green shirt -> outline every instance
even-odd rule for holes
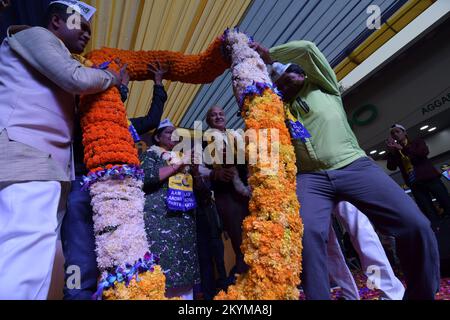
[[[310,110],[307,114],[295,100],[287,105],[293,115],[302,123],[312,136],[304,143],[300,140],[293,140],[299,172],[311,172],[325,170],[331,170],[343,168],[358,159],[366,156],[365,152],[361,149],[354,134],[349,125],[342,101],[338,83],[335,73],[324,56],[312,42],[306,41],[295,41],[270,49],[271,58],[282,63],[294,63],[300,65],[305,71],[307,77],[304,84],[297,97],[299,97],[309,105]]]

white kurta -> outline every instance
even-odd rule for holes
[[[368,282],[382,291],[382,299],[395,300],[402,300],[405,290],[404,286],[401,282],[395,275],[378,236],[368,218],[354,206],[347,202],[340,202],[334,211],[335,215],[348,233],[354,248],[357,252],[361,262],[361,267],[368,278]],[[343,289],[348,298],[358,299],[359,295],[356,286],[340,249],[334,233],[333,230],[330,234],[328,253],[329,251],[329,269],[331,278]]]
[[[0,300],[46,300],[49,290],[58,235],[58,229],[64,213],[65,201],[60,202],[62,189],[60,182],[53,181],[45,182],[29,182],[9,184],[0,183],[0,296]]]

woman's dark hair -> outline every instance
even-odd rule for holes
[[[305,75],[305,73],[304,69],[300,66],[296,64],[292,64],[286,69],[285,73],[295,73],[299,75]]]
[[[152,142],[154,145],[158,145],[158,141],[156,141],[156,137],[159,137],[161,134],[167,127],[164,127],[156,130],[155,131],[152,136]]]
[[[66,22],[69,16],[70,11],[68,10],[68,6],[60,3],[54,3],[49,6],[46,11],[43,22],[43,27],[46,28],[48,27],[51,21],[53,16],[56,15]]]

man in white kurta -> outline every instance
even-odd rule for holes
[[[90,39],[90,20],[96,9],[77,1],[56,1],[49,5],[46,28],[21,26],[13,26],[8,29],[7,36],[0,47],[0,271],[0,299],[47,299],[50,283],[59,225],[66,204],[62,195],[73,177],[73,170],[71,149],[76,95],[99,93],[113,86],[119,86],[121,82],[120,76],[113,72],[83,67],[71,54],[81,54]],[[73,22],[79,21],[79,25],[74,27]]]
[[[361,263],[362,270],[368,278],[368,286],[372,289],[379,289],[381,292],[381,299],[388,300],[402,300],[405,290],[404,286],[401,282],[395,275],[378,236],[368,218],[351,203],[343,201],[338,204],[333,212],[335,216],[348,233],[353,246],[357,252]],[[351,300],[359,300],[360,298],[357,287],[343,255],[334,231],[331,226],[328,243],[328,266],[330,277],[338,286],[342,288],[344,298]]]

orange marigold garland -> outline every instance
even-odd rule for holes
[[[173,52],[161,51],[135,52],[106,48],[92,52],[89,57],[96,66],[111,61],[110,66],[117,69],[116,58],[127,64],[131,80],[149,80],[152,76],[147,69],[147,64],[158,61],[171,67],[166,79],[190,83],[209,83],[222,74],[230,66],[222,54],[222,41],[226,41],[233,58],[234,90],[242,107],[247,129],[279,129],[279,140],[270,141],[270,146],[280,151],[277,175],[269,176],[264,174],[264,164],[250,166],[250,182],[253,192],[250,208],[251,214],[244,222],[244,234],[242,247],[246,261],[250,267],[249,272],[239,277],[236,285],[229,288],[228,293],[221,292],[216,299],[299,299],[298,287],[301,268],[301,239],[303,228],[298,214],[299,206],[295,192],[295,156],[284,120],[283,103],[276,94],[268,77],[266,68],[257,54],[248,47],[249,39],[245,34],[227,31],[223,37],[218,38],[203,54],[188,56]],[[142,191],[142,175],[132,137],[128,130],[125,109],[117,89],[113,88],[101,94],[83,97],[81,103],[83,138],[86,154],[85,161],[90,171],[85,180],[85,186],[90,188],[94,213],[94,223],[99,267],[103,274],[96,297],[110,299],[164,299],[165,277],[157,263],[158,258],[149,253],[145,254],[148,247],[143,225],[143,211],[144,195]]]
[[[226,44],[232,55],[233,86],[237,98],[242,107],[242,114],[245,120],[246,128],[258,130],[263,129],[278,129],[280,139],[270,140],[268,148],[276,148],[279,152],[278,170],[275,175],[266,175],[264,164],[258,161],[257,165],[250,165],[250,177],[249,181],[252,191],[252,198],[250,202],[250,215],[244,220],[242,249],[245,261],[250,267],[247,273],[239,276],[235,285],[229,287],[227,293],[221,292],[215,299],[220,300],[256,300],[299,299],[299,292],[297,288],[300,283],[301,263],[301,240],[303,228],[299,213],[299,205],[296,194],[296,175],[295,156],[288,129],[285,124],[284,106],[269,78],[267,69],[257,53],[249,47],[249,37],[235,30],[226,32]],[[250,144],[249,148],[256,148]],[[262,150],[258,151],[260,156]]]
[[[103,275],[94,299],[165,299],[165,276],[158,264],[158,258],[147,252],[149,248],[144,228],[143,211],[144,205],[143,176],[133,139],[128,129],[125,107],[121,100],[118,89],[112,88],[102,93],[83,97],[80,102],[81,122],[85,152],[85,163],[90,171],[85,179],[84,187],[89,188],[92,198],[94,228],[96,239],[97,264]],[[140,51],[136,52],[106,48],[91,52],[84,64],[94,66],[109,64],[108,67],[118,71],[117,59],[126,64],[131,80],[149,80],[153,76],[148,71],[147,65],[157,61],[170,67],[165,79],[190,83],[207,83],[213,81],[230,66],[222,54],[222,39],[218,37],[206,51],[198,55],[184,55],[178,52],[160,51]]]
[[[164,77],[168,80],[194,84],[203,84],[212,82],[229,68],[230,63],[224,59],[224,55],[222,49],[223,37],[218,37],[203,53],[196,55],[185,55],[179,52],[165,51],[132,51],[109,48],[104,48],[92,52],[88,54],[88,59],[102,63],[106,61],[113,61],[118,58],[122,63],[127,64],[127,69],[131,80],[141,81],[146,80],[153,79],[153,74],[148,71],[148,64],[158,62],[169,67],[169,71]]]

